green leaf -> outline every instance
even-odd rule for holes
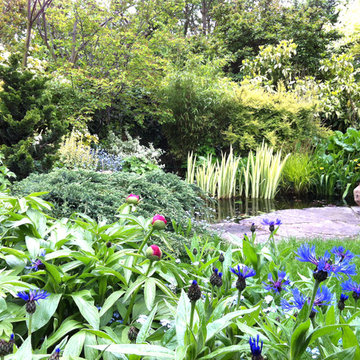
[[[25,238],[26,246],[29,252],[30,256],[34,259],[35,259],[39,256],[40,250],[40,240],[32,237],[26,236]]]
[[[57,309],[60,300],[62,295],[60,294],[51,294],[48,298],[44,300],[40,300],[38,305],[36,306],[36,310],[33,315],[32,324],[32,330],[33,332],[39,329],[48,323],[51,318],[54,314]],[[27,320],[27,326],[28,324],[28,318]]]
[[[154,303],[156,294],[156,283],[154,279],[150,277],[151,278],[146,279],[144,289],[144,296],[146,307],[150,312],[153,307]]]
[[[143,343],[147,337],[157,310],[157,305],[156,305],[151,312],[148,317],[144,324],[142,326],[138,334],[136,339],[136,343],[139,344]]]
[[[99,314],[97,308],[93,305],[94,301],[91,296],[89,291],[81,291],[81,292],[71,295],[75,302],[81,314],[87,321],[95,330],[99,330],[100,320]]]
[[[167,348],[155,345],[131,344],[113,344],[109,345],[103,345],[91,346],[101,351],[105,350],[106,352],[110,352],[116,354],[133,354],[143,356],[152,356],[158,359],[175,359],[175,352]]]
[[[218,319],[212,322],[207,325],[207,335],[206,342],[219,332],[224,328],[230,325],[232,319],[239,316],[257,311],[259,307],[257,305],[257,307],[249,309],[241,310],[229,313]]]
[[[14,360],[20,360],[29,359],[29,354],[32,354],[31,337],[28,337],[22,344],[20,348],[16,351],[15,355]]]
[[[106,300],[103,305],[99,314],[100,317],[102,317],[114,304],[125,292],[124,290],[118,290],[120,291],[113,292]]]
[[[202,360],[213,359],[217,356],[220,356],[228,354],[234,354],[234,356],[240,352],[247,351],[249,350],[249,345],[247,344],[245,345],[234,345],[226,347],[223,347],[214,351],[207,355],[198,359],[198,360]]]
[[[47,348],[54,345],[68,333],[77,329],[82,328],[83,328],[83,324],[79,322],[69,318],[68,318],[64,320],[64,321],[56,332],[52,334],[49,338],[45,340],[46,342]]]
[[[355,353],[356,349],[356,347],[352,347],[336,353],[329,356],[324,359],[325,360],[354,360]]]
[[[306,336],[308,330],[310,326],[310,319],[307,320],[307,321],[300,324],[295,330],[292,335],[291,340],[290,355],[291,353],[291,360],[296,360],[301,358],[301,356],[306,349],[309,340]]]
[[[81,331],[79,332],[78,332],[70,338],[66,345],[64,349],[63,356],[63,357],[70,356],[80,356],[81,353],[84,345],[86,334],[85,332]]]
[[[190,301],[184,291],[185,290],[182,290],[177,309],[175,319],[176,334],[178,345],[184,345],[184,339],[187,326],[188,322],[189,324],[191,306]]]

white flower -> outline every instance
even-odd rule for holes
[[[141,314],[138,319],[137,322],[143,325],[143,324],[147,321],[148,317],[149,316]]]
[[[160,324],[165,327],[170,328],[171,328],[172,324],[170,320],[166,319],[162,319],[161,321],[160,319]]]
[[[193,262],[192,265],[197,266],[199,265],[199,262],[197,261],[195,262]]]
[[[269,304],[273,299],[274,298],[270,295],[266,295],[264,299],[267,304]]]
[[[175,262],[176,263],[178,264],[182,262],[181,261],[180,259],[176,259]]]

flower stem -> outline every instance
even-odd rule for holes
[[[357,311],[357,304],[358,300],[356,298],[355,300],[355,314]]]
[[[148,268],[145,276],[147,277],[150,271],[153,261],[154,260],[150,260]]]
[[[192,331],[193,321],[194,315],[196,302],[194,301],[192,301],[191,304],[190,322],[190,328]]]
[[[238,291],[237,305],[237,309],[239,309],[240,305],[241,295],[241,291]]]
[[[32,331],[31,332],[32,326],[32,314],[29,314],[29,318],[27,319],[29,319],[28,324],[28,337],[31,337]]]
[[[145,237],[138,250],[138,254],[142,254],[141,253],[147,241],[151,235],[154,229],[152,227]]]
[[[134,305],[136,296],[141,286],[139,286],[133,293],[125,316],[124,319],[123,323],[126,324],[127,324],[132,311],[133,305]]]
[[[310,317],[310,316],[314,302],[316,294],[319,288],[320,284],[320,282],[316,280],[315,280],[312,296],[310,304],[310,306],[307,318]]]

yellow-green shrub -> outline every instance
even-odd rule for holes
[[[315,116],[316,102],[308,99],[299,98],[295,94],[281,90],[274,92],[270,92],[247,83],[236,89],[235,102],[228,129],[223,132],[226,139],[235,145],[234,147],[241,150],[250,150],[254,149],[264,140],[271,145],[274,149],[285,148],[289,149],[297,142],[309,142],[314,136],[321,137],[325,136],[326,130],[321,126],[320,119]]]

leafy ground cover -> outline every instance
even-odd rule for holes
[[[104,360],[177,359],[195,360],[218,359],[294,360],[318,358],[325,359],[358,359],[360,355],[357,301],[360,296],[360,286],[351,280],[358,267],[358,259],[344,248],[327,246],[328,255],[323,247],[292,243],[276,245],[272,237],[281,223],[268,220],[270,240],[264,244],[254,244],[254,237],[244,239],[237,249],[220,242],[218,238],[192,236],[184,257],[175,258],[167,246],[166,218],[160,214],[146,218],[134,214],[139,199],[133,194],[119,209],[116,223],[97,222],[84,215],[58,220],[49,217],[44,212],[50,205],[34,195],[18,199],[5,193],[0,196],[1,204],[0,293],[0,330],[1,334],[0,355],[8,359],[34,358]],[[162,247],[154,244],[159,237],[164,241]],[[295,277],[294,268],[298,268],[301,275]]]

